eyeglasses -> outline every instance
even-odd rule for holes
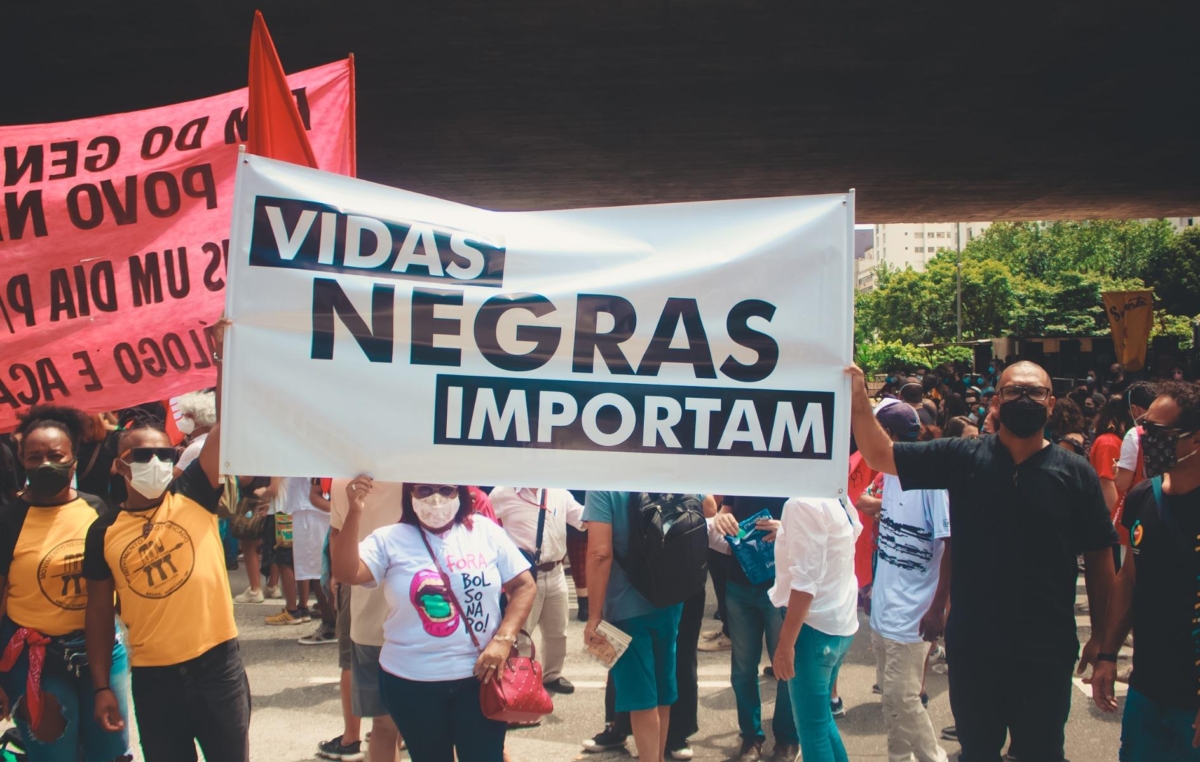
[[[155,456],[161,461],[175,463],[178,458],[178,453],[176,449],[168,447],[140,447],[129,450],[127,456],[127,461],[135,463],[149,463]]]
[[[1010,385],[999,388],[999,394],[1002,400],[1006,401],[1014,401],[1019,399],[1024,396],[1035,402],[1045,402],[1050,396],[1052,391],[1050,388],[1041,386],[1030,386]]]
[[[437,494],[445,498],[452,498],[458,494],[458,487],[454,485],[415,485],[412,489],[413,496],[419,499],[427,499]]]

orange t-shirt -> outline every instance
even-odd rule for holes
[[[83,575],[90,580],[112,579],[121,605],[121,618],[129,630],[130,661],[133,667],[166,666],[188,661],[238,636],[216,511],[223,487],[213,488],[198,461],[188,466],[158,507],[135,513],[121,509],[96,520],[87,533]]]
[[[57,506],[33,506],[23,500],[13,501],[0,510],[0,576],[7,577],[7,615],[17,624],[51,636],[64,635],[84,629],[87,589],[82,572],[85,537],[89,527],[106,508],[99,498],[82,492],[75,499]]]

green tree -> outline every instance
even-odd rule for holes
[[[1162,308],[1171,314],[1189,316],[1200,314],[1200,229],[1190,228],[1174,238],[1172,245],[1151,255],[1144,270],[1144,277],[1153,287]]]

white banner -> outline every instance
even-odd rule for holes
[[[842,370],[852,359],[853,194],[519,213],[492,212],[249,155],[239,165],[228,268],[227,315],[234,321],[226,341],[222,441],[226,472],[247,475],[349,477],[363,472],[391,481],[836,498],[845,493],[849,439],[848,381]]]

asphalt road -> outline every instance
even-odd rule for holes
[[[317,742],[338,735],[341,730],[336,646],[299,646],[295,640],[316,626],[271,627],[263,624],[263,617],[276,611],[279,605],[236,605],[243,650],[253,691],[252,757],[265,762],[295,762],[312,759]],[[547,762],[582,758],[580,741],[597,733],[603,726],[604,670],[582,651],[582,624],[571,618],[566,676],[578,686],[575,695],[555,697],[556,710],[540,727],[510,732],[506,746],[516,762]],[[865,619],[841,672],[840,687],[848,714],[838,723],[852,760],[886,760],[886,735],[878,696],[871,693],[876,674]],[[729,653],[699,654],[699,733],[691,739],[697,760],[731,760],[739,748],[734,699],[729,684]],[[1118,718],[1101,715],[1079,689],[1075,691],[1067,736],[1067,756],[1074,762],[1116,759],[1120,727]],[[931,671],[926,682],[934,728],[952,725],[946,675]],[[774,682],[763,679],[764,717],[770,718],[774,702]],[[1010,654],[1012,680],[1023,680],[1021,652]],[[623,751],[587,756],[590,762],[606,762],[628,757]],[[715,597],[709,589],[705,631],[714,628]],[[942,742],[953,759],[958,752],[958,744]],[[245,588],[241,576],[235,573],[234,592]]]
[[[337,646],[299,646],[297,639],[310,633],[317,625],[266,626],[262,619],[280,609],[279,603],[235,605],[243,653],[253,693],[253,714],[251,728],[252,759],[262,762],[299,762],[313,760],[317,742],[337,736],[342,730],[338,689]],[[555,696],[556,710],[540,727],[509,732],[507,749],[515,762],[557,762],[587,758],[589,762],[613,762],[630,757],[623,751],[584,756],[579,743],[602,729],[605,672],[582,649],[582,624],[575,621],[572,607],[566,675],[578,688],[572,696]],[[840,689],[847,715],[838,724],[852,761],[887,761],[886,737],[879,699],[871,690],[876,674],[865,618],[841,672]],[[729,760],[736,756],[739,746],[734,698],[729,683],[729,653],[699,653],[699,733],[691,738],[696,760]],[[1116,760],[1120,731],[1119,716],[1106,716],[1095,709],[1078,680],[1067,730],[1067,757],[1074,762]],[[926,681],[931,718],[936,729],[953,724],[945,674],[931,670]],[[769,738],[774,701],[774,681],[763,679],[764,723]],[[1022,681],[1024,668],[1020,652],[1011,654],[1011,680]],[[704,631],[714,629],[715,596],[710,586]],[[246,587],[244,572],[233,573],[233,591],[239,592]],[[943,746],[954,760],[958,751],[957,744],[943,741]]]

